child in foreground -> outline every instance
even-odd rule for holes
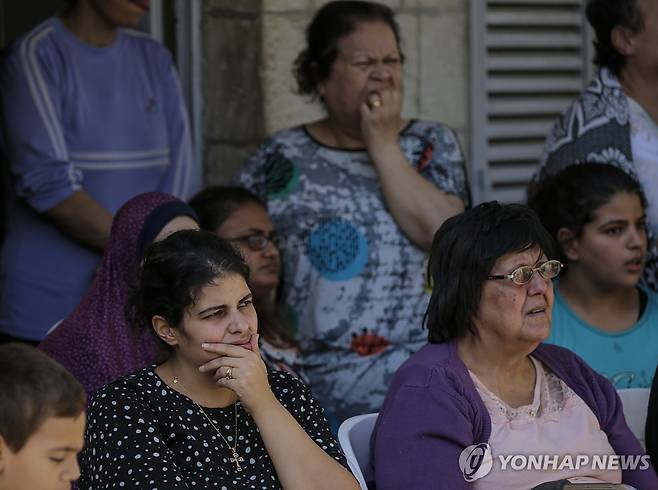
[[[21,343],[11,343],[0,346],[0,490],[45,490],[68,489],[79,476],[77,454],[82,448],[86,418],[85,414],[86,396],[80,383],[62,366],[37,349]]]

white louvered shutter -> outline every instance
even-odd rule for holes
[[[584,16],[584,2],[580,0],[471,0],[471,118],[472,136],[471,159],[472,185],[475,203],[495,199],[504,202],[517,202],[524,200],[526,184],[537,166],[546,136],[558,116],[586,85],[591,73],[589,57],[589,34]]]

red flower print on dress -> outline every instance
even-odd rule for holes
[[[424,149],[418,162],[416,168],[419,173],[425,169],[429,163],[432,157],[434,149],[434,145],[430,142],[426,148]]]
[[[391,343],[386,338],[371,332],[364,328],[361,334],[357,335],[356,333],[352,334],[351,349],[360,356],[367,356],[377,354],[385,350]]]

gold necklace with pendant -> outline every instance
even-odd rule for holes
[[[234,405],[234,421],[235,425],[234,438],[234,444],[232,447],[228,441],[216,426],[201,406],[190,398],[190,399],[203,415],[214,430],[221,438],[230,451],[232,456],[229,460],[236,465],[236,471],[239,472],[244,471],[240,463],[244,462],[244,458],[238,454],[237,449],[238,435],[237,412],[237,401]],[[183,385],[178,377],[174,376],[173,379],[173,383]]]

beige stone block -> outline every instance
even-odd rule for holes
[[[262,10],[262,5],[265,0],[242,0],[238,1],[232,0],[205,0],[204,5],[204,13],[212,15],[221,12],[225,14],[231,12],[235,14],[258,13]],[[192,1],[199,1],[197,0],[189,0]]]
[[[386,5],[393,9],[397,9],[400,5],[401,4],[401,0],[377,0],[378,2]],[[316,9],[318,9],[322,6],[332,0],[312,0],[313,4]]]
[[[292,71],[293,62],[305,45],[304,32],[310,18],[308,14],[284,15],[265,14],[263,21],[263,54],[262,77],[265,120],[265,131],[269,134],[277,130],[295,125],[322,117],[323,112],[319,104],[309,102],[306,98],[295,93],[296,85]]]
[[[435,9],[441,12],[465,12],[468,8],[468,0],[403,0],[405,8],[406,7],[429,9]]]
[[[264,12],[269,13],[284,12],[304,10],[308,9],[313,7],[312,0],[263,0],[263,7]]]
[[[203,70],[204,135],[213,140],[230,141],[234,144],[255,141],[262,137],[264,128],[262,112],[263,108],[260,73],[261,32],[261,18],[257,16],[207,16],[204,23],[203,36],[204,53]]]
[[[224,185],[229,184],[256,149],[258,144],[254,143],[247,145],[232,145],[216,143],[207,143],[205,150],[203,186],[218,185]]]
[[[456,129],[465,129],[468,123],[468,89],[469,85],[468,70],[467,16],[463,13],[420,16],[420,105],[422,118],[441,121]]]

